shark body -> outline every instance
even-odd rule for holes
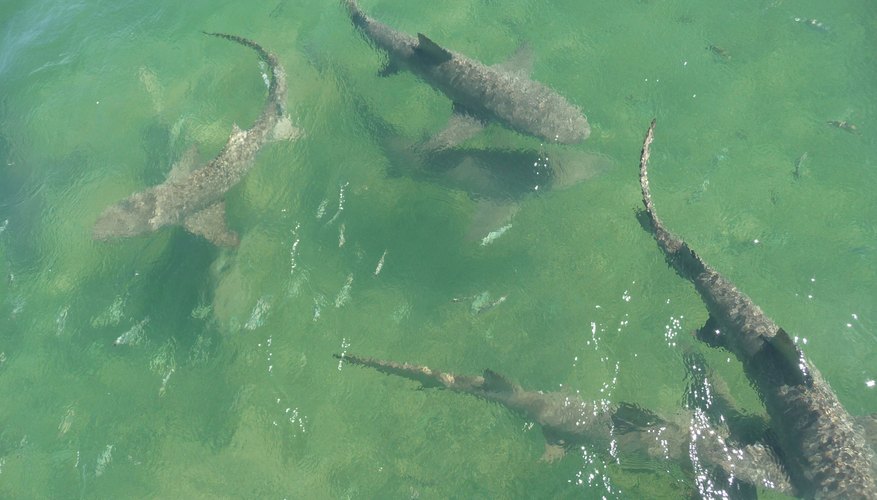
[[[253,49],[268,66],[270,80],[266,104],[252,127],[243,131],[235,125],[226,144],[219,154],[205,165],[191,172],[172,172],[165,182],[136,193],[104,210],[93,227],[93,238],[97,240],[134,236],[155,231],[165,226],[182,224],[191,232],[202,236],[219,246],[233,246],[238,244],[238,236],[226,227],[223,196],[241,180],[252,166],[254,157],[269,140],[292,136],[294,131],[286,114],[287,85],[285,71],[275,56],[253,41],[237,36],[218,33],[205,33],[227,39]]]
[[[488,66],[455,52],[442,48],[423,34],[414,37],[390,28],[363,13],[354,0],[344,0],[354,24],[374,46],[386,52],[390,58],[386,73],[404,68],[416,74],[453,101],[457,111],[449,128],[432,141],[432,146],[439,148],[458,144],[478,131],[483,125],[483,120],[495,120],[516,131],[541,138],[546,141],[561,143],[578,143],[590,135],[590,127],[582,111],[553,90],[524,76],[520,71],[507,70],[498,66]]]
[[[692,443],[692,432],[688,426],[665,420],[653,413],[632,404],[613,404],[583,400],[578,394],[527,390],[490,370],[485,370],[481,376],[460,375],[432,369],[426,366],[382,360],[348,354],[341,355],[335,354],[337,358],[353,364],[369,367],[384,373],[403,377],[419,382],[424,388],[440,388],[471,395],[500,404],[518,413],[541,427],[548,443],[565,448],[586,445],[605,450],[613,449],[627,457],[636,456],[641,459],[682,461],[693,453],[692,446],[697,447],[696,455],[708,465],[749,485],[757,485],[788,493],[793,489],[771,448],[758,442],[734,448],[714,429],[701,427],[696,443]]]
[[[821,374],[797,347],[786,332],[772,321],[751,299],[705,262],[681,239],[671,234],[657,215],[651,197],[647,170],[655,124],[653,119],[645,138],[640,161],[640,179],[643,202],[656,240],[671,267],[682,277],[692,282],[710,314],[710,320],[699,333],[700,338],[708,343],[728,348],[742,364],[747,377],[759,393],[770,419],[770,425],[776,435],[783,461],[797,493],[805,497],[832,498],[877,498],[877,488],[873,474],[873,456],[862,430],[844,408]]]

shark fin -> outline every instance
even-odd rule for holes
[[[546,463],[553,463],[563,458],[566,453],[565,443],[561,442],[546,442],[544,452],[538,461]]]
[[[485,126],[484,122],[471,114],[464,111],[460,106],[456,105],[454,111],[444,129],[432,137],[421,146],[421,149],[425,151],[434,151],[451,148],[464,142],[482,130]]]
[[[193,172],[198,161],[199,152],[196,145],[193,145],[188,148],[172,167],[167,177],[168,181],[172,182],[179,181],[187,177]]]
[[[283,116],[277,123],[272,130],[271,139],[277,141],[291,141],[297,139],[302,136],[302,130],[299,128],[293,125],[289,116]]]
[[[524,77],[528,76],[532,72],[533,62],[533,52],[531,48],[528,44],[522,44],[510,58],[503,62],[493,66],[498,70],[509,73],[518,75]]]
[[[697,339],[714,348],[723,347],[725,344],[725,339],[721,332],[717,321],[710,315],[705,324],[698,330],[694,334]]]
[[[654,413],[637,405],[628,403],[620,403],[615,411],[611,416],[614,428],[616,432],[623,433],[646,430],[657,425],[666,423],[661,418]]]
[[[812,377],[806,370],[802,364],[803,360],[803,356],[800,350],[792,339],[784,329],[780,328],[774,336],[769,338],[767,343],[770,347],[777,359],[777,362],[781,364],[786,375],[790,377],[792,383],[811,385],[812,381]]]
[[[453,55],[447,50],[437,44],[421,33],[418,33],[418,44],[415,50],[424,57],[424,60],[429,63],[435,65],[439,65],[452,59]]]
[[[504,376],[486,368],[483,373],[484,382],[483,389],[487,391],[499,393],[508,392],[516,392],[518,387]]]
[[[186,229],[193,234],[201,236],[217,246],[226,246],[233,247],[239,245],[239,240],[238,235],[227,227],[224,201],[220,201],[206,208],[187,217],[183,224]]]

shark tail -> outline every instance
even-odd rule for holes
[[[279,63],[275,55],[264,48],[255,41],[236,35],[214,32],[201,31],[207,35],[222,38],[232,41],[247,47],[253,49],[265,63],[269,66],[271,75],[273,76],[269,85],[269,95],[276,95],[278,86],[281,82],[279,73],[281,72]]]
[[[642,193],[642,199],[646,213],[652,226],[655,236],[662,248],[668,255],[677,252],[682,245],[682,241],[670,234],[657,214],[655,210],[651,195],[648,177],[648,164],[650,157],[650,147],[654,139],[654,131],[656,124],[656,119],[653,119],[646,134],[642,148],[640,164],[640,182]]]
[[[356,26],[362,27],[367,21],[365,14],[362,12],[357,3],[356,0],[342,0],[342,3],[347,10],[353,21]]]
[[[642,199],[653,234],[658,244],[666,256],[669,263],[681,276],[692,281],[700,273],[706,269],[706,265],[694,251],[681,239],[669,232],[655,210],[651,195],[648,177],[648,164],[650,157],[650,146],[654,139],[654,131],[657,119],[653,119],[645,137],[641,154],[640,167],[640,182],[642,193]]]
[[[401,363],[348,354],[332,354],[336,358],[357,365],[369,367],[386,374],[399,376],[420,382],[423,387],[430,388],[445,388],[459,392],[464,392],[478,395],[488,390],[489,383],[483,376],[473,376],[459,375],[438,371],[425,366],[406,363]],[[489,371],[491,380],[498,376]]]

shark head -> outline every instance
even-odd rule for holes
[[[139,235],[150,231],[154,229],[149,222],[155,211],[155,196],[151,189],[133,195],[105,209],[98,219],[93,229],[93,239],[98,240],[105,240],[116,237],[129,237]]]

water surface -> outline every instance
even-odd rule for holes
[[[611,166],[592,178],[561,190],[513,196],[517,212],[488,230],[511,226],[486,245],[468,235],[484,201],[456,184],[399,172],[381,143],[389,130],[410,142],[440,131],[452,111],[447,99],[410,74],[378,77],[383,58],[356,33],[338,2],[133,2],[32,0],[0,4],[0,427],[0,496],[11,498],[206,498],[420,498],[679,497],[695,487],[681,466],[671,463],[614,463],[607,450],[585,449],[552,464],[539,462],[544,441],[538,429],[504,408],[338,363],[330,354],[345,351],[473,373],[489,367],[532,389],[577,391],[589,398],[632,402],[669,416],[682,409],[686,384],[684,349],[701,350],[747,412],[762,411],[737,362],[695,343],[690,335],[707,317],[692,287],[674,274],[634,215],[640,204],[636,169],[643,135],[652,116],[659,122],[652,158],[652,189],[659,212],[712,265],[727,275],[800,341],[852,414],[876,413],[877,273],[875,106],[874,7],[867,1],[743,1],[730,6],[697,2],[444,2],[362,1],[365,12],[409,34],[424,32],[437,42],[489,64],[501,63],[524,45],[534,52],[532,75],[584,109],[593,128],[589,141],[566,149],[599,157]],[[109,243],[91,241],[90,229],[105,206],[163,180],[175,160],[194,143],[205,161],[218,152],[235,123],[245,128],[257,117],[266,93],[257,57],[246,48],[201,35],[200,30],[228,32],[254,39],[278,55],[289,76],[289,111],[303,138],[265,146],[249,176],[226,196],[231,226],[241,234],[240,248],[220,250],[178,228]],[[493,125],[466,146],[539,150],[539,142]],[[829,120],[854,122],[857,134],[830,126]],[[477,301],[508,299],[479,314]]]

